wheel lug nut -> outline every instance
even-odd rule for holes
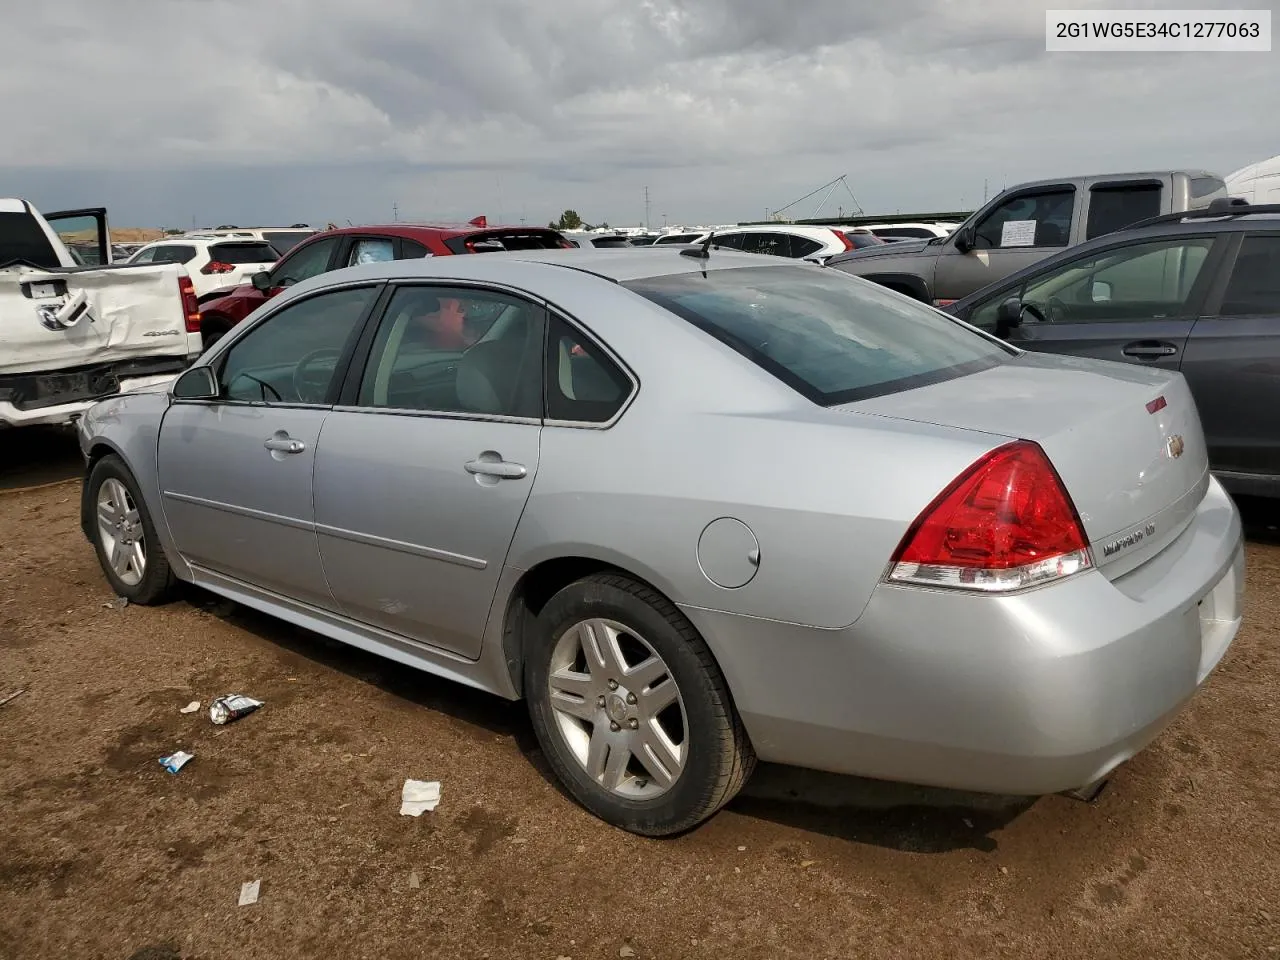
[[[606,701],[604,695],[597,696],[597,705],[602,708],[606,706]]]
[[[609,679],[607,685],[610,690],[616,690],[619,686],[617,680]]]
[[[638,729],[639,724],[637,718],[632,718],[629,722],[630,729],[634,730]]]
[[[633,705],[637,703],[637,697],[635,693],[629,692],[626,699],[628,703]]]
[[[619,723],[611,721],[610,726],[611,731],[617,732],[621,729]]]

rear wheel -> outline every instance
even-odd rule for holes
[[[129,471],[118,457],[111,455],[97,461],[89,477],[89,493],[95,512],[93,541],[103,572],[116,593],[134,603],[149,605],[161,604],[172,595],[175,580],[145,504]]]
[[[555,595],[537,618],[525,662],[525,686],[534,727],[548,761],[566,788],[585,808],[610,823],[640,835],[663,836],[689,829],[712,815],[738,792],[754,767],[755,758],[720,671],[704,641],[670,601],[643,584],[621,575],[600,574],[575,582]]]
[[[202,350],[207,350],[230,330],[231,325],[229,321],[217,316],[203,318],[201,325]]]

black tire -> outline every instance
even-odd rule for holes
[[[144,605],[160,605],[173,597],[176,580],[160,542],[152,519],[132,475],[121,459],[113,454],[102,458],[94,465],[88,480],[90,510],[94,511],[91,528],[91,536],[98,559],[107,580],[117,595],[125,597],[129,602]],[[141,579],[135,585],[125,582],[112,566],[107,555],[97,513],[98,503],[103,484],[113,479],[124,486],[137,512],[141,527],[145,565]]]
[[[201,324],[201,334],[202,350],[206,351],[230,331],[230,324],[219,318],[206,318]]]
[[[754,768],[756,758],[722,674],[706,644],[693,627],[669,600],[649,587],[623,575],[597,574],[567,585],[549,601],[534,622],[525,652],[524,681],[533,727],[550,766],[571,795],[589,811],[610,824],[639,835],[658,837],[684,832],[710,817],[737,794]],[[548,686],[552,652],[565,630],[590,617],[614,620],[641,635],[664,662],[679,689],[687,720],[688,751],[683,769],[668,791],[650,800],[633,800],[611,793],[593,779],[569,749],[556,726]]]

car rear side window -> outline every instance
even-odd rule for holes
[[[802,258],[818,252],[824,248],[824,244],[814,239],[794,235],[790,236],[790,255],[794,258]]]
[[[167,245],[156,248],[153,257],[153,263],[167,263],[186,264],[197,257],[197,250],[193,245]]]
[[[624,286],[689,321],[817,404],[829,406],[896,392],[976,372],[1002,363],[1012,351],[927,307],[840,272],[801,266],[727,269],[631,281]]]
[[[1090,192],[1090,207],[1087,220],[1086,239],[1090,239],[1113,232],[1142,220],[1159,215],[1160,210],[1162,186],[1158,183],[1135,183],[1137,184],[1093,187]]]
[[[215,244],[210,246],[209,255],[212,260],[223,263],[240,264],[272,263],[279,258],[274,249],[268,242],[240,242]]]
[[[1245,237],[1235,262],[1219,313],[1223,316],[1269,316],[1280,317],[1280,235],[1253,235]]]
[[[546,419],[582,423],[604,423],[612,419],[624,405],[632,390],[632,383],[624,371],[598,346],[561,318],[553,315],[550,320],[547,342]]]

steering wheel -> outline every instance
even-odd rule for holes
[[[299,361],[294,370],[292,379],[295,392],[300,402],[318,404],[323,402],[333,375],[333,368],[316,370],[308,369],[322,360],[331,360],[335,362],[341,356],[341,351],[331,348],[321,348],[309,352]]]
[[[1023,302],[1021,305],[1021,311],[1030,315],[1037,321],[1043,323],[1047,321],[1046,314],[1052,314],[1052,306],[1046,306],[1043,310],[1035,304],[1030,302]]]

